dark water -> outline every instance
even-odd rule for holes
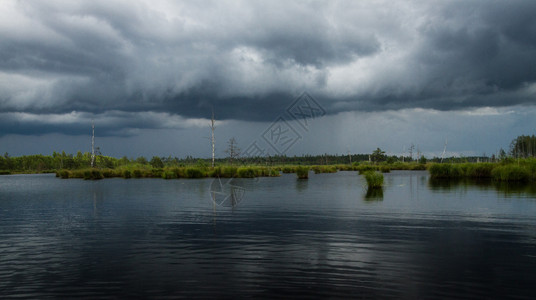
[[[366,194],[363,179],[353,171],[334,174],[311,175],[309,181],[297,181],[293,174],[238,182],[246,189],[245,198],[235,208],[215,206],[209,195],[211,180],[110,179],[96,182],[77,180],[61,180],[49,175],[0,176],[0,296],[29,298],[76,297],[225,298],[486,298],[536,298],[536,200],[532,188],[497,186],[479,183],[453,182],[430,182],[426,172],[394,172],[386,175],[384,193]]]

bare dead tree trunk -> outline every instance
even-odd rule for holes
[[[95,132],[94,127],[95,129],[94,122],[92,122],[92,138],[91,142],[92,144],[91,161],[91,167],[93,168],[95,164],[95,149],[94,144],[95,136]]]
[[[214,168],[215,164],[215,137],[214,133],[215,129],[215,123],[214,112],[212,109],[212,115],[210,129],[211,127],[212,137],[211,135],[212,151],[212,168]]]
[[[229,156],[229,161],[232,166],[234,160],[238,158],[240,154],[240,148],[238,148],[237,142],[235,138],[233,136],[228,142],[228,147],[226,151],[225,151]]]

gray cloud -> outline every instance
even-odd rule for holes
[[[96,114],[72,112],[67,114],[47,114],[17,113],[0,113],[0,136],[11,133],[26,135],[39,134],[43,134],[51,132],[59,132],[70,135],[84,135],[90,133],[90,123],[96,124],[100,136],[129,136],[135,134],[137,129],[177,129],[206,127],[206,122],[202,119],[186,119],[179,116],[166,113],[148,112],[136,112],[108,111],[103,113]]]
[[[169,128],[162,122],[145,120],[136,116],[143,112],[162,113],[178,122],[186,122],[190,118],[207,118],[213,106],[219,119],[273,121],[304,89],[316,97],[330,115],[344,111],[376,111],[412,108],[428,108],[441,110],[535,104],[536,74],[536,4],[532,1],[469,1],[341,2],[333,1],[293,2],[235,2],[207,1],[179,3],[174,1],[80,1],[69,3],[58,1],[4,1],[0,6],[5,17],[0,26],[0,110],[3,115],[0,134],[39,134],[50,132],[81,134],[88,125],[84,114],[105,119],[112,114],[120,114],[105,132],[110,135],[128,132],[128,128]],[[67,115],[78,112],[72,123],[49,123],[43,118],[24,119],[20,113],[35,115]]]

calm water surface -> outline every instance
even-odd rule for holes
[[[297,181],[293,173],[277,178],[246,179],[236,182],[246,190],[242,203],[233,208],[214,205],[209,195],[211,180],[109,179],[100,181],[62,180],[50,175],[0,176],[0,296],[28,298],[64,297],[108,298],[127,297],[176,298],[215,297],[240,298],[493,298],[536,298],[536,199],[533,187],[516,187],[454,182],[430,182],[426,172],[394,172],[386,175],[384,193],[366,194],[362,177],[353,172],[340,172],[335,174],[311,174],[308,181]]]

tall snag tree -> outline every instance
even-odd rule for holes
[[[235,138],[233,136],[230,140],[229,138],[227,150],[224,151],[228,154],[229,162],[232,166],[234,160],[238,159],[241,151]]]

